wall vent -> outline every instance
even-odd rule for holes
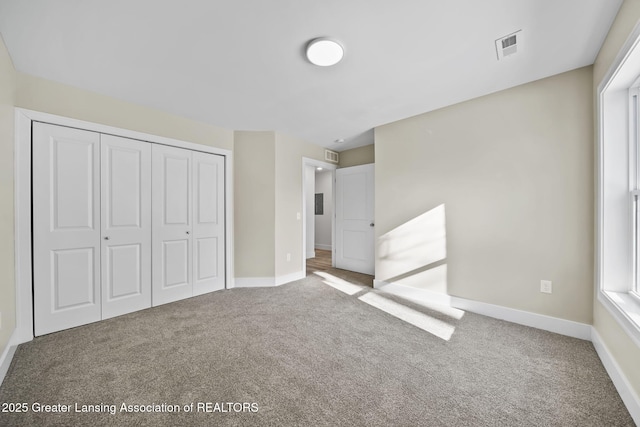
[[[506,57],[514,55],[522,48],[522,32],[523,31],[519,30],[515,32],[500,38],[495,41],[497,57],[498,61]]]
[[[325,160],[334,163],[338,163],[339,161],[339,156],[338,152],[333,151],[329,150],[325,150]]]

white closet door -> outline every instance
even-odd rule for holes
[[[101,244],[102,262],[102,318],[104,319],[151,307],[151,147],[149,143],[108,135],[101,135],[101,164],[102,236]]]
[[[33,220],[34,316],[35,335],[41,335],[101,320],[100,267],[100,195],[99,176],[100,136],[96,133],[47,124],[33,123]]]
[[[153,225],[152,248],[152,285],[153,293],[152,302],[154,306],[193,296],[192,275],[192,193],[191,189],[192,175],[191,151],[177,148],[154,144],[152,148],[152,221]]]
[[[224,157],[216,155],[193,151],[192,155],[193,163],[193,198],[194,202],[193,217],[193,279],[193,295],[198,295],[224,288],[225,280],[224,247],[225,243],[224,224]]]

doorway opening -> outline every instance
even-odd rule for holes
[[[335,265],[334,256],[335,250],[334,246],[335,228],[334,222],[335,188],[335,175],[336,165],[312,159],[303,158],[303,270],[308,275],[316,271],[328,269]]]

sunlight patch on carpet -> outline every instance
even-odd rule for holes
[[[323,283],[324,283],[344,293],[349,295],[353,295],[367,288],[363,287],[365,286],[356,285],[335,276],[326,272],[319,271],[312,273],[323,278]]]
[[[430,301],[426,301],[422,299],[415,298],[401,294],[395,294],[390,292],[386,292],[384,289],[380,289],[380,292],[384,294],[385,293],[389,295],[396,295],[403,299],[407,300],[414,304],[419,305],[428,309],[434,311],[452,318],[456,320],[460,320],[466,312],[460,309],[447,305],[434,303]]]
[[[455,330],[455,327],[447,323],[410,308],[372,292],[369,292],[359,297],[358,299],[395,317],[421,329],[444,340],[449,341]]]

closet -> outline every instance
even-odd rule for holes
[[[34,328],[36,336],[81,325],[224,288],[225,278],[224,251],[224,157],[217,155],[51,124],[33,123],[32,139]]]

